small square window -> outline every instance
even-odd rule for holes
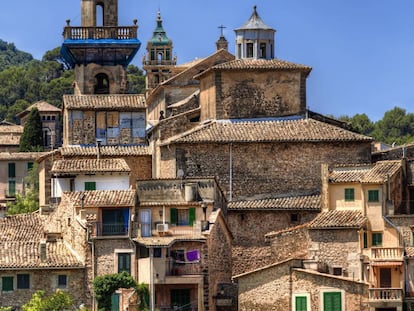
[[[57,286],[60,288],[67,288],[67,275],[58,275],[57,278]]]
[[[12,291],[14,290],[13,279],[13,277],[11,276],[5,276],[7,277],[2,277],[2,290],[3,292]]]
[[[382,233],[372,233],[372,246],[382,246]]]
[[[154,248],[154,252],[153,254],[154,258],[161,258],[162,256],[162,249],[160,248]]]
[[[30,275],[28,274],[18,274],[17,277],[17,289],[29,289],[30,287]]]
[[[368,202],[379,202],[379,190],[368,190]]]
[[[355,199],[355,192],[354,188],[346,188],[345,191],[345,201],[349,201],[348,202],[356,200]]]
[[[290,214],[290,218],[292,223],[299,222],[299,214],[293,213],[295,214]]]

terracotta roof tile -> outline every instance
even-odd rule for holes
[[[366,217],[362,215],[362,212],[354,210],[346,210],[342,211],[334,210],[330,210],[332,211],[323,212],[316,217],[311,223],[310,228],[313,229],[324,229],[347,228],[360,228],[366,223],[367,219]]]
[[[104,159],[72,159],[58,160],[54,162],[52,168],[51,173],[68,173],[77,174],[84,173],[107,172],[129,172],[131,171],[128,165],[124,159],[118,158],[108,158]]]
[[[406,247],[405,249],[406,255],[407,257],[414,258],[414,247]]]
[[[12,125],[6,124],[8,125],[0,125],[0,134],[4,134],[3,133],[7,134],[11,133],[16,134],[22,134],[24,130],[24,127],[20,125]]]
[[[372,183],[385,183],[387,176],[391,176],[400,170],[402,166],[401,161],[396,160],[394,161],[379,161],[372,165],[368,165],[351,167],[339,167],[333,168],[329,175],[329,179],[331,183],[345,183],[349,182]]]
[[[113,157],[132,156],[151,155],[149,147],[144,145],[138,145],[136,146],[101,146],[100,153],[102,157]],[[97,151],[98,151],[97,147],[93,146],[69,146],[58,149],[61,151],[62,156],[70,157],[85,156],[97,156]]]
[[[162,144],[167,144],[172,142],[179,143],[200,143],[204,142],[209,143],[248,142],[297,142],[344,141],[373,141],[370,137],[362,135],[325,123],[311,119],[277,120],[279,119],[268,119],[263,121],[251,120],[219,120],[200,125],[187,132],[172,138]]]
[[[70,110],[103,110],[132,111],[145,109],[146,107],[145,95],[141,94],[118,94],[116,95],[64,95],[63,98],[64,108]]]
[[[311,67],[286,61],[278,59],[272,59],[268,60],[264,59],[237,59],[232,61],[226,62],[212,67],[212,70],[270,70],[268,69],[276,70],[274,69],[281,70],[298,70],[303,71],[309,73],[312,69]]]
[[[82,207],[82,198],[84,195],[83,203],[83,207],[87,208],[88,207],[134,207],[136,203],[136,194],[135,190],[97,190],[93,191],[84,191],[68,192],[64,192],[64,196],[72,203],[74,207]]]
[[[0,152],[0,160],[10,160],[12,159],[16,161],[34,161],[38,159],[38,158],[47,154],[46,152],[17,152],[13,153],[5,152]]]
[[[40,242],[44,239],[45,231],[46,216],[42,216],[37,213],[33,213],[7,217],[0,219],[0,269],[19,269],[42,268],[82,268],[83,265],[61,239],[46,242],[46,260],[42,261],[40,255]]]
[[[320,195],[310,195],[308,196],[301,196],[287,197],[267,199],[251,200],[241,201],[234,201],[228,203],[228,210],[307,210],[320,211],[321,208]]]

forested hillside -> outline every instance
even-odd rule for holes
[[[73,94],[73,89],[72,84],[74,80],[73,71],[68,69],[60,55],[60,47],[47,51],[41,60],[37,60],[33,59],[32,55],[18,50],[12,43],[8,43],[0,40],[0,120],[5,119],[12,122],[16,122],[15,115],[25,109],[36,101],[44,100],[53,105],[61,107],[63,94]],[[128,67],[129,93],[140,93],[144,92],[145,84],[145,78],[139,68],[132,65]]]

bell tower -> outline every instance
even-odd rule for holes
[[[176,64],[176,57],[172,57],[173,43],[167,36],[162,24],[162,20],[160,11],[158,11],[156,25],[152,38],[147,43],[147,54],[143,60],[143,68],[146,72],[146,93],[147,95],[158,85],[172,76],[172,69]]]
[[[235,29],[236,37],[236,46],[235,53],[237,59],[267,59],[267,60],[275,58],[274,51],[274,35],[276,30],[266,25],[258,14],[256,5],[254,6],[252,15],[250,17],[240,28]]]
[[[75,94],[124,94],[127,90],[127,81],[126,68],[138,51],[141,44],[137,37],[138,27],[135,19],[132,26],[118,26],[118,0],[81,0],[81,21],[82,25],[78,27],[70,25],[70,20],[67,20],[67,24],[63,32],[64,40],[61,49],[61,53],[68,65],[74,69],[76,85],[75,90]]]

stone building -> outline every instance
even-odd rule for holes
[[[0,148],[1,152],[8,152],[10,153],[19,151],[20,138],[23,133],[24,127],[4,120],[0,122]]]

